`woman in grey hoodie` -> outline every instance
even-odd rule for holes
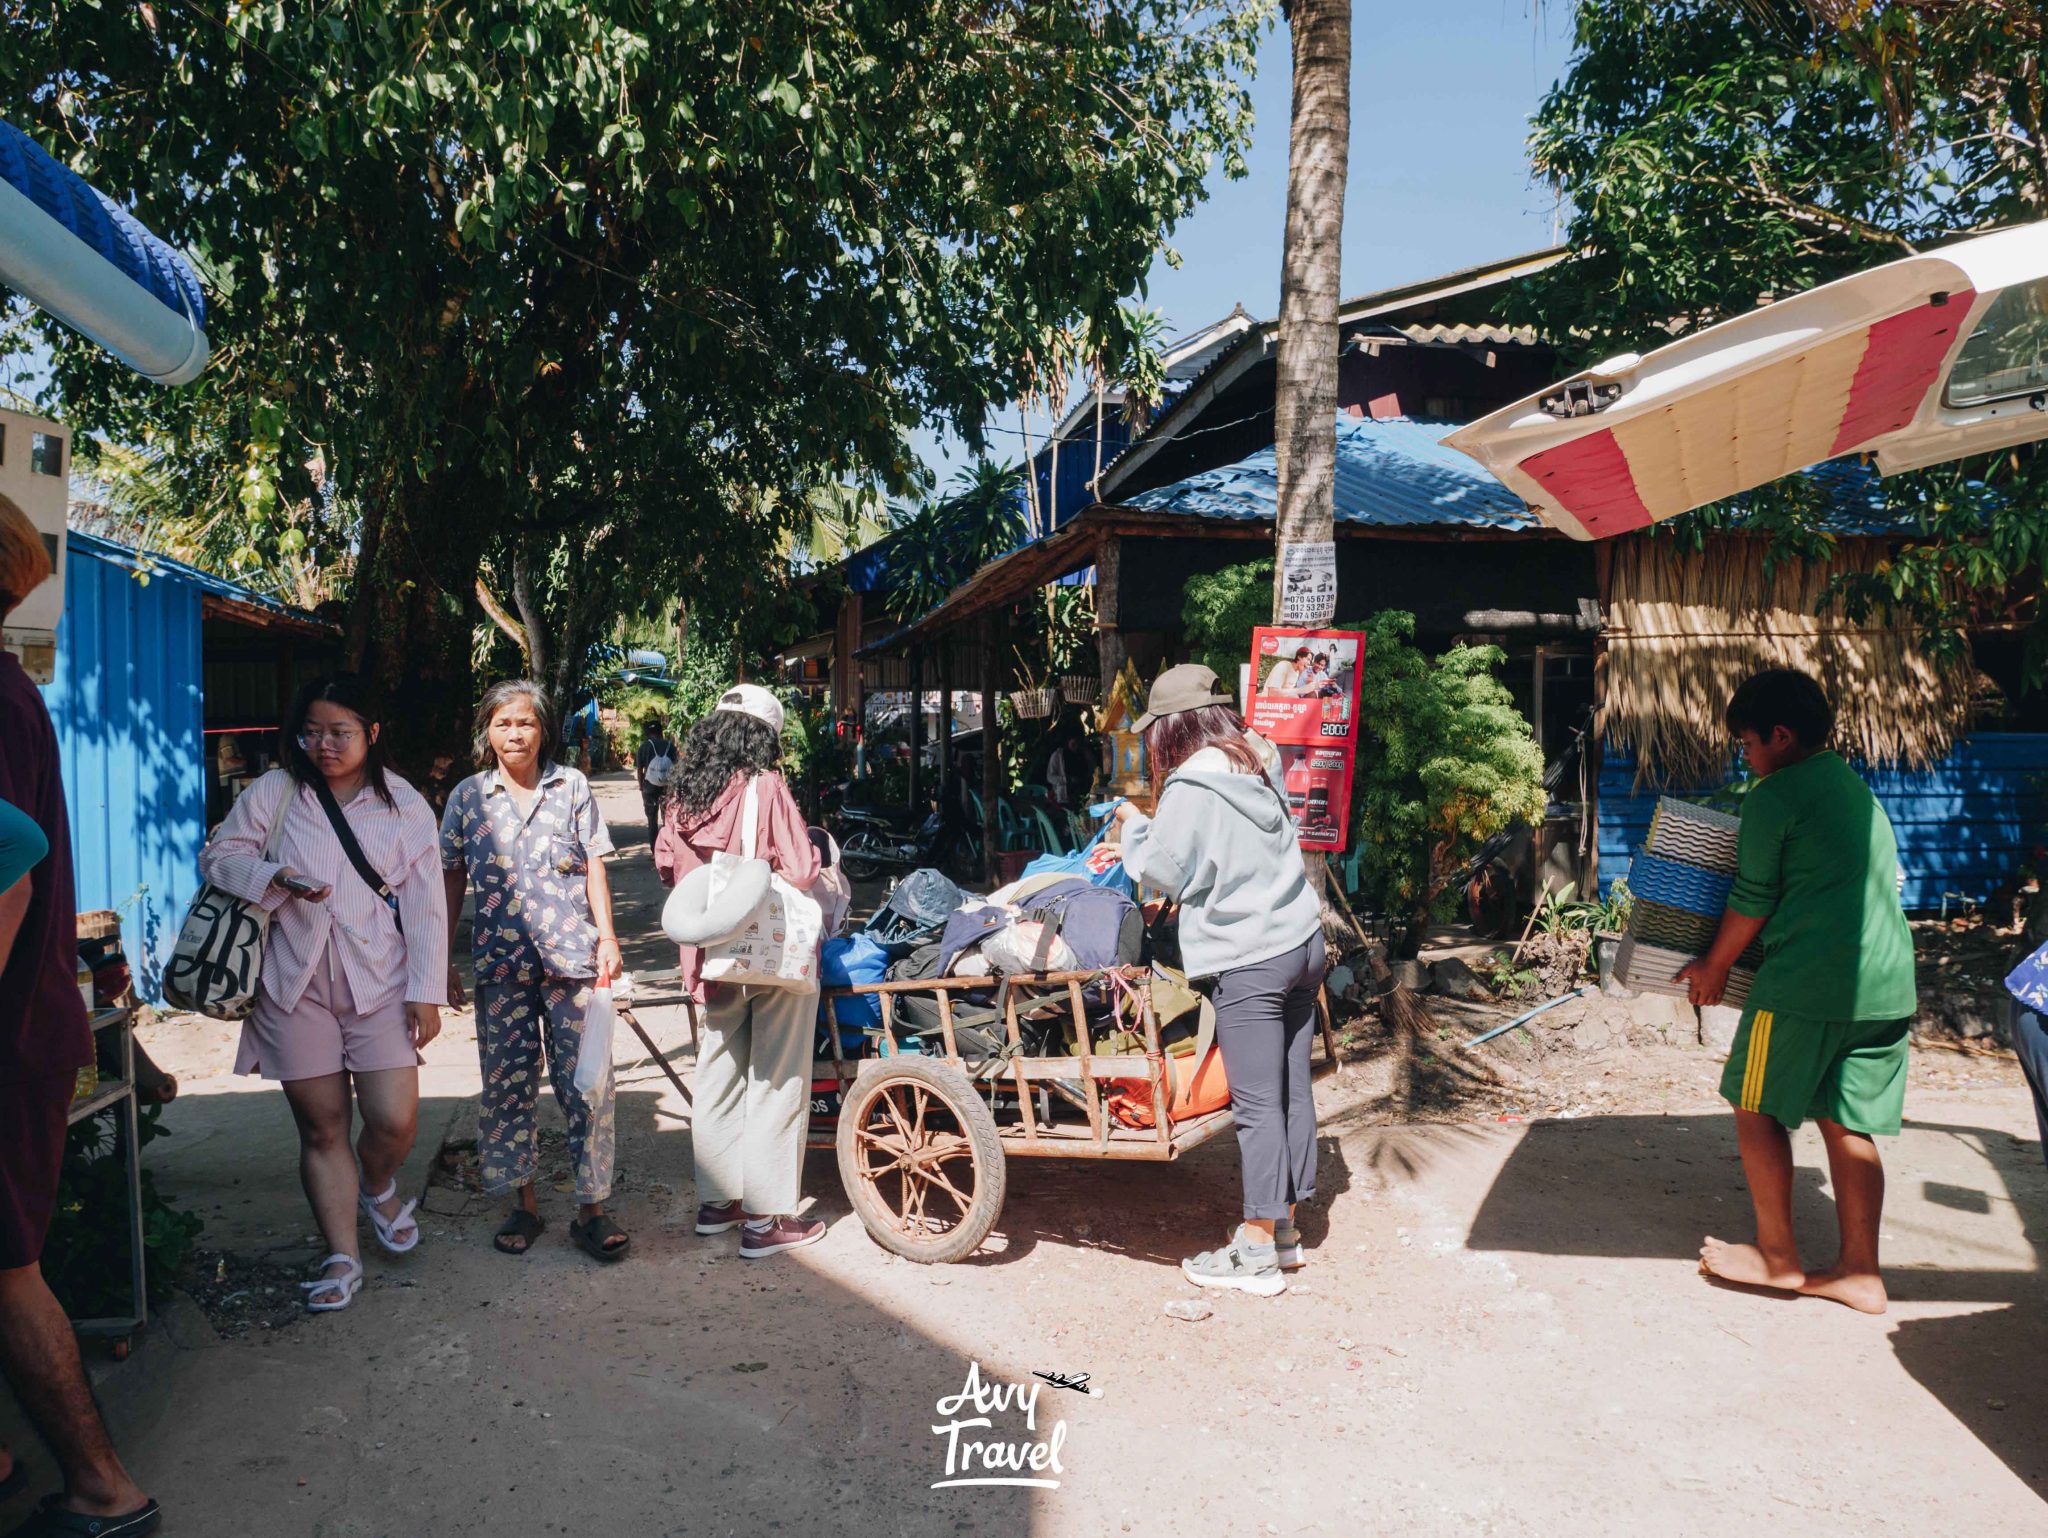
[[[1249,731],[1211,669],[1189,663],[1165,671],[1154,685],[1141,721],[1155,789],[1155,812],[1147,818],[1128,802],[1118,807],[1125,868],[1138,882],[1177,901],[1182,956],[1189,977],[1211,994],[1240,1146],[1244,1221],[1224,1247],[1182,1262],[1185,1275],[1196,1284],[1271,1295],[1284,1290],[1282,1271],[1302,1265],[1294,1205],[1315,1195],[1316,1131],[1309,1061],[1316,999],[1326,968],[1318,900],[1309,885],[1285,794],[1276,782],[1277,752]]]

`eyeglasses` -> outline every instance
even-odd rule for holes
[[[324,732],[316,730],[303,731],[296,739],[303,750],[312,751],[325,742],[344,749],[363,736],[361,731],[344,728]]]

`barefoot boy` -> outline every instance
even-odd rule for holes
[[[1728,1281],[1828,1297],[1865,1312],[1884,1312],[1887,1297],[1877,1261],[1884,1174],[1873,1136],[1899,1133],[1906,1076],[1909,1021],[1916,1008],[1912,938],[1896,895],[1896,843],[1888,818],[1862,780],[1827,744],[1833,711],[1815,680],[1795,670],[1775,669],[1757,673],[1737,688],[1724,716],[1759,781],[1744,801],[1736,880],[1711,951],[1682,970],[1695,1005],[1718,1003],[1733,961],[1762,933],[1764,954],[1723,1074],[1720,1092],[1734,1105],[1740,1151],[1755,1211],[1757,1243],[1743,1246],[1708,1237],[1701,1250],[1701,1270]],[[1790,1131],[1810,1115],[1825,1138],[1840,1227],[1839,1259],[1827,1271],[1804,1271],[1792,1232]]]

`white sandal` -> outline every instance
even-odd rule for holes
[[[372,1222],[380,1243],[390,1254],[403,1255],[417,1247],[421,1238],[421,1230],[413,1215],[418,1199],[406,1202],[395,1216],[387,1219],[377,1209],[381,1203],[397,1196],[398,1184],[395,1175],[385,1192],[375,1198],[359,1189],[359,1203]],[[412,1238],[402,1243],[395,1240],[392,1236],[400,1227],[411,1226]]]
[[[336,1252],[322,1262],[322,1271],[337,1262],[346,1262],[348,1269],[338,1276],[325,1276],[298,1284],[308,1295],[303,1306],[311,1312],[337,1311],[348,1307],[363,1284],[364,1274],[360,1261],[355,1257]],[[337,1292],[338,1297],[330,1301],[316,1301],[316,1295],[323,1291]]]

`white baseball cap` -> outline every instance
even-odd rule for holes
[[[768,689],[757,685],[743,683],[734,685],[722,694],[715,709],[747,715],[763,722],[779,737],[783,733],[785,716],[782,704]]]

